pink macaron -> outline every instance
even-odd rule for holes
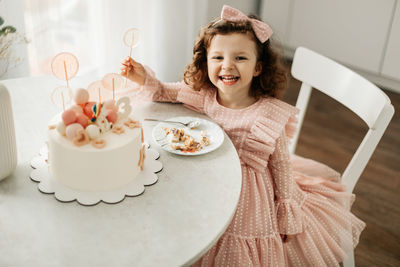
[[[118,117],[118,115],[116,111],[111,109],[109,109],[107,110],[107,114],[106,118],[109,122],[114,123],[117,121]]]
[[[66,109],[62,114],[62,119],[65,125],[67,126],[75,122],[76,122],[77,118],[76,112],[70,109]]]
[[[77,113],[77,118],[76,122],[83,126],[83,128],[86,128],[88,126],[89,122],[89,118],[85,115],[82,113],[78,114]]]

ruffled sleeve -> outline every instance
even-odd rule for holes
[[[269,98],[264,100],[264,105],[259,109],[259,113],[242,148],[241,155],[242,162],[259,171],[265,171],[268,167],[274,180],[275,186],[275,194],[277,198],[276,204],[278,221],[278,226],[280,234],[295,234],[303,231],[301,204],[292,196],[294,183],[288,147],[288,138],[293,137],[296,129],[298,109],[286,103],[276,99]]]
[[[297,121],[296,115],[298,114],[298,109],[288,104],[277,99],[269,98],[264,100],[264,104],[259,109],[258,114],[242,147],[240,153],[242,161],[249,166],[258,170],[263,170],[267,167],[270,155],[274,152],[276,143],[276,141],[284,129],[288,137],[292,137],[295,132]]]
[[[203,89],[199,91],[192,90],[192,88],[182,81],[173,83],[163,83],[158,80],[155,76],[153,71],[146,66],[145,68],[147,73],[144,85],[137,91],[136,95],[142,99],[151,101],[160,102],[182,103],[189,108],[199,112],[204,113],[204,100],[208,90]]]

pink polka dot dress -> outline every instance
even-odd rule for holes
[[[193,265],[196,266],[337,266],[357,244],[365,224],[349,211],[355,197],[345,191],[344,186],[339,183],[340,175],[329,167],[314,161],[289,155],[288,140],[295,131],[297,108],[273,98],[262,98],[247,108],[236,110],[221,106],[216,99],[216,90],[210,88],[195,91],[183,83],[162,83],[149,74],[143,87],[133,96],[155,101],[184,103],[187,107],[207,115],[224,129],[234,144],[240,158],[242,170],[242,186],[240,198],[235,214],[227,230],[212,248]],[[286,243],[282,242],[281,234],[296,235],[291,241]]]

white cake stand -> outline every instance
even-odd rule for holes
[[[30,177],[33,181],[38,182],[38,188],[40,192],[48,194],[54,194],[56,199],[62,202],[71,202],[76,200],[79,204],[87,206],[96,205],[101,201],[109,204],[121,202],[125,199],[125,196],[137,196],[142,194],[145,190],[145,186],[149,186],[155,184],[158,180],[157,172],[161,171],[163,167],[161,162],[158,160],[160,155],[156,150],[150,149],[148,144],[146,144],[146,157],[144,163],[144,170],[140,172],[138,176],[130,183],[118,189],[108,191],[96,192],[81,191],[69,188],[51,177],[49,172],[47,163],[48,153],[47,146],[42,147],[38,156],[32,159],[31,165],[34,170],[31,172]]]

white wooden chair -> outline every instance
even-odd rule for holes
[[[394,109],[387,95],[379,88],[358,74],[330,59],[303,47],[298,47],[295,52],[292,64],[291,72],[293,77],[302,82],[296,105],[300,110],[299,117],[299,126],[290,147],[290,153],[294,153],[302,124],[311,93],[312,88],[319,90],[344,105],[355,113],[368,125],[369,129],[342,175],[342,182],[347,188],[348,192],[352,192],[358,180],[388,125],[394,113]],[[354,259],[354,254],[352,250],[343,264],[344,267],[355,266]]]

